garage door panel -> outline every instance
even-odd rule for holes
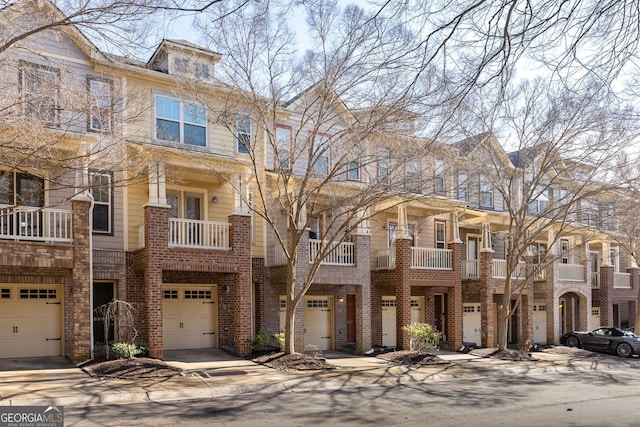
[[[305,349],[324,350],[330,350],[332,343],[331,324],[332,314],[330,301],[330,297],[310,297],[305,299],[304,324],[304,343]]]
[[[463,342],[474,343],[477,345],[481,345],[481,304],[463,304]]]
[[[217,324],[217,286],[203,286],[185,285],[183,286],[164,286],[163,291],[163,311],[164,349],[176,349],[211,348],[216,346]]]
[[[35,357],[58,356],[62,355],[62,285],[31,285],[21,284],[19,285],[0,285],[0,357]]]

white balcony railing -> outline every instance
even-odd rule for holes
[[[462,260],[462,279],[476,279],[480,277],[479,266],[479,260]]]
[[[585,281],[584,266],[579,264],[559,264],[559,280],[568,281]]]
[[[0,208],[0,239],[5,239],[31,241],[64,242],[72,242],[72,213],[70,210],[30,207],[26,207],[10,208]]]
[[[418,269],[441,270],[452,270],[452,250],[431,248],[411,247],[411,268]]]
[[[395,268],[396,260],[396,256],[395,247],[383,250],[377,251],[377,270],[387,270]]]
[[[352,242],[340,242],[342,243],[325,242],[315,239],[310,239],[309,242],[310,246],[309,255],[309,262],[312,264],[320,252],[324,249],[324,245],[330,244],[330,253],[321,261],[321,265],[332,265],[355,266],[355,244]]]
[[[546,280],[546,265],[544,264],[534,264],[534,280],[538,281],[542,281]]]
[[[492,259],[492,278],[500,278],[502,279],[507,277],[507,261],[499,259]],[[512,275],[512,279],[524,279],[526,276],[526,263],[521,260]]]
[[[174,218],[169,218],[169,247],[176,247],[208,249],[230,250],[229,235],[230,223]]]
[[[630,289],[631,287],[631,277],[630,273],[622,272],[615,272],[614,275],[614,288],[625,289]]]

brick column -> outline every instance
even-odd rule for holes
[[[65,338],[65,353],[72,361],[77,363],[87,360],[91,357],[91,309],[92,305],[91,298],[91,231],[90,225],[91,211],[91,200],[82,196],[78,196],[71,201],[72,209],[73,245],[73,262],[71,295],[71,310],[72,314],[71,331]]]
[[[631,275],[630,281],[631,289],[634,290],[635,295],[638,295],[638,291],[640,287],[640,268],[629,268],[625,270]],[[638,298],[636,297],[629,301],[629,322],[630,326],[634,326],[636,321],[637,311]]]
[[[611,297],[613,291],[614,281],[614,266],[600,266],[600,321],[602,326],[613,325],[613,305]]]
[[[493,251],[480,251],[480,292],[481,314],[481,345],[486,348],[496,347],[496,337],[494,327],[493,290],[490,285],[492,276],[492,265]]]
[[[235,353],[240,356],[246,356],[251,354],[252,348],[252,298],[253,294],[252,290],[252,264],[250,252],[251,248],[251,216],[242,214],[234,214],[228,217],[231,224],[230,233],[230,243],[231,249],[236,259],[236,264],[238,267],[238,271],[234,276],[233,296],[234,316],[234,337]]]
[[[370,292],[371,323],[371,334],[372,344],[378,345],[382,346],[382,293],[379,285],[372,285]]]
[[[144,285],[142,296],[143,300],[140,307],[146,328],[142,335],[147,341],[149,348],[149,356],[163,359],[163,332],[162,309],[162,261],[169,258],[168,247],[169,225],[169,206],[148,204],[144,206],[145,220],[144,224],[145,240],[145,255],[144,264],[145,268]]]
[[[454,286],[448,287],[447,314],[447,337],[448,345],[450,350],[457,350],[462,344],[463,335],[462,288],[462,283],[461,279],[462,271],[462,253],[464,249],[462,242],[452,242],[448,245],[452,252],[452,267],[455,274]]]
[[[406,238],[398,238],[396,241],[396,305],[396,330],[397,348],[406,350],[410,350],[410,334],[401,327],[411,324],[411,288],[410,284],[411,264],[411,240]]]
[[[362,233],[354,236],[356,255],[356,264],[358,273],[361,277],[362,284],[356,287],[356,353],[361,354],[370,349],[372,345],[371,318],[371,283],[370,252],[370,235]]]

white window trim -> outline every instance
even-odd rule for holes
[[[204,148],[209,146],[209,128],[208,113],[206,110],[205,106],[197,102],[180,98],[162,93],[154,93],[153,116],[153,137],[155,140],[162,141],[174,144],[180,144],[191,147],[199,147]],[[178,119],[180,136],[179,141],[174,141],[158,138],[158,132],[157,119],[164,119],[157,116],[157,107],[158,97],[162,97],[172,99],[180,102],[180,119]],[[204,139],[204,145],[192,144],[186,143],[184,139],[184,124],[196,125],[194,126],[204,127],[205,132]],[[204,125],[185,121],[184,116],[184,111],[185,103],[202,107],[205,114],[204,121]],[[166,120],[175,121],[175,119],[163,118]]]

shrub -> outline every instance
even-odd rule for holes
[[[418,323],[416,322],[404,327],[401,329],[408,331],[411,337],[410,343],[412,351],[423,351],[436,349],[440,341],[442,334],[435,328],[431,325],[426,323]]]
[[[257,351],[262,351],[265,345],[266,346],[269,342],[269,338],[265,331],[261,329],[256,333],[256,335],[253,341],[253,345]]]
[[[135,343],[117,342],[111,344],[111,349],[118,357],[123,358],[132,358],[138,355],[143,354],[147,354],[148,348],[146,344],[140,343]]]
[[[283,351],[285,347],[285,335],[284,331],[280,331],[279,333],[274,334],[274,337],[277,341],[279,345],[281,351]]]

